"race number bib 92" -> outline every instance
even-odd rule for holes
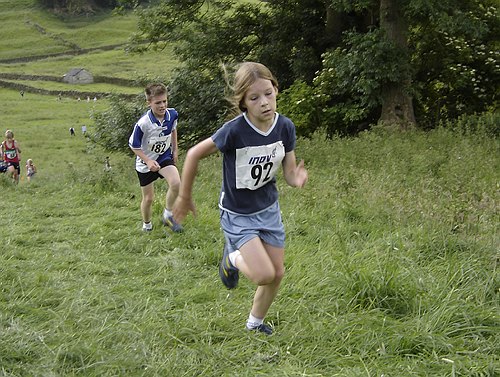
[[[148,141],[148,148],[153,152],[161,155],[162,154],[166,152],[170,146],[171,142],[171,134],[167,135],[154,137],[151,137]]]
[[[236,174],[236,188],[241,189],[246,189],[255,190],[261,187],[270,181],[275,175],[285,155],[284,144],[280,141],[275,143],[263,146],[257,146],[241,148],[236,150],[236,160],[235,164]]]

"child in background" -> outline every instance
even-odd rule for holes
[[[18,142],[14,138],[14,134],[11,130],[7,130],[5,134],[5,139],[1,145],[1,149],[4,160],[7,166],[7,173],[11,175],[16,185],[19,181],[20,171],[21,151]]]
[[[189,211],[196,212],[192,197],[192,188],[200,160],[219,151],[223,154],[223,179],[219,202],[221,226],[225,237],[225,244],[219,268],[219,274],[224,285],[229,289],[236,288],[240,271],[257,286],[246,328],[270,335],[273,331],[272,327],[264,323],[264,319],[277,293],[284,274],[284,259],[285,233],[280,211],[275,175],[281,164],[285,180],[291,187],[304,187],[309,177],[302,161],[297,165],[294,149],[296,140],[295,127],[291,120],[276,112],[277,81],[268,68],[259,63],[248,62],[240,65],[236,73],[233,85],[228,84],[233,93],[232,103],[238,115],[218,129],[213,135],[188,150],[184,165],[179,195],[174,208],[174,218],[181,223]]]
[[[162,223],[175,232],[181,232],[182,228],[174,219],[171,211],[178,194],[180,183],[180,177],[176,165],[178,157],[177,134],[177,128],[178,114],[176,110],[168,107],[167,96],[167,88],[162,83],[152,83],[145,88],[146,100],[150,108],[137,122],[129,139],[129,146],[136,155],[136,169],[142,193],[141,212],[143,222],[142,231],[152,231],[152,206],[154,199],[154,183],[158,178],[165,179],[168,185],[165,208],[162,215]]]
[[[109,172],[113,169],[112,168],[110,164],[109,157],[105,157],[104,170],[104,171]]]
[[[27,180],[28,182],[32,180],[30,179],[36,174],[37,170],[37,169],[32,160],[33,159],[28,159],[26,163],[26,170]]]

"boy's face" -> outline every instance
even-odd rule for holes
[[[167,95],[165,94],[161,94],[163,95],[154,96],[148,101],[148,105],[149,105],[152,111],[154,116],[159,120],[163,120],[167,107],[168,104],[167,99]]]

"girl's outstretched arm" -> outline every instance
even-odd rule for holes
[[[197,172],[198,164],[200,160],[214,153],[218,150],[211,138],[208,138],[194,146],[188,150],[183,167],[181,179],[181,184],[178,196],[174,205],[173,212],[174,217],[177,222],[182,223],[189,211],[193,212],[193,215],[196,215],[196,209],[192,197],[192,189]]]
[[[285,179],[288,184],[293,187],[298,187],[302,188],[306,183],[308,179],[308,175],[307,171],[304,166],[304,162],[302,159],[297,166],[296,161],[295,151],[290,152],[286,153],[285,157],[283,161],[283,170]]]
[[[172,132],[171,144],[173,159],[173,160],[176,164],[178,161],[178,138],[177,129],[174,129]]]

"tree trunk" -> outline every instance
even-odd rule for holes
[[[399,83],[388,83],[382,90],[382,107],[381,116],[379,121],[388,125],[395,125],[401,128],[409,128],[415,126],[416,122],[413,107],[412,98],[408,92],[411,82],[411,78],[409,75],[406,79]],[[403,15],[401,7],[398,0],[380,0],[380,27],[384,32],[389,41],[406,51],[408,47],[407,44],[407,35],[408,27]]]
[[[345,14],[336,10],[329,4],[326,9],[326,15],[325,36],[327,43],[328,47],[334,47],[338,45],[341,41],[342,33],[344,29],[344,25],[343,20],[345,18]]]

